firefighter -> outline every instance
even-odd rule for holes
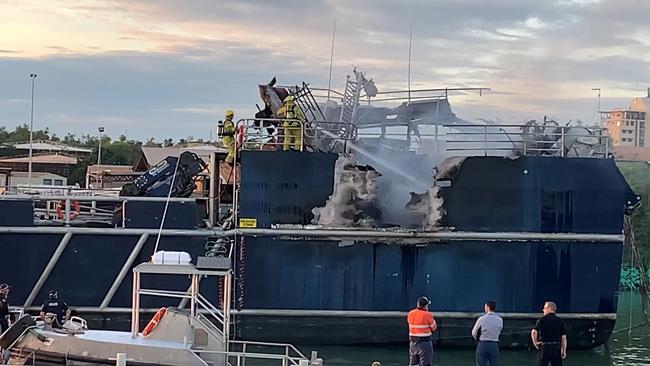
[[[225,121],[219,121],[217,134],[221,138],[222,142],[227,149],[228,150],[228,154],[225,160],[230,166],[234,165],[235,151],[236,147],[235,136],[236,132],[236,128],[235,124],[233,120],[234,116],[234,110],[227,110],[225,113]]]
[[[287,119],[283,123],[284,135],[283,146],[283,150],[286,151],[290,149],[299,150],[302,144],[302,126],[304,122],[304,117],[299,107],[294,104],[294,97],[290,95],[284,99],[284,105],[277,112],[278,115]]]
[[[428,309],[430,302],[427,297],[420,297],[417,302],[416,308],[410,311],[407,318],[409,329],[409,338],[410,342],[409,351],[409,366],[431,366],[433,354],[432,341],[432,333],[436,331],[437,327],[436,321]]]

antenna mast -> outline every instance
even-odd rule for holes
[[[331,51],[330,57],[329,74],[328,83],[327,96],[327,100],[325,108],[325,114],[327,111],[328,105],[329,105],[331,89],[332,72],[333,64],[334,44],[335,44],[336,22],[335,20],[334,23],[332,36]]]
[[[411,63],[412,45],[412,41],[413,27],[411,23],[409,39],[408,60],[408,74],[407,78],[408,96],[408,100],[410,103],[411,97]]]

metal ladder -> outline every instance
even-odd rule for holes
[[[341,122],[354,124],[357,114],[359,106],[359,102],[362,88],[363,88],[361,81],[363,77],[361,73],[357,72],[355,67],[353,71],[355,76],[354,80],[348,75],[347,77],[339,120]]]
[[[310,122],[325,121],[324,115],[314,97],[307,83],[303,82],[301,86],[296,85],[294,90],[290,92],[294,99],[295,102],[301,110],[306,120]]]

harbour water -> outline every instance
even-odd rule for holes
[[[591,350],[570,350],[564,364],[568,366],[579,365],[602,366],[627,366],[650,365],[650,325],[646,324],[640,294],[632,292],[622,292],[619,297],[618,315],[616,329],[607,346],[601,346]],[[403,345],[393,345],[381,347],[312,347],[318,349],[320,356],[327,361],[326,366],[369,366],[374,361],[380,361],[382,366],[403,366],[408,364],[408,358],[407,347]],[[443,349],[435,351],[434,364],[441,366],[474,365],[474,351],[466,349]],[[501,355],[500,366],[535,365],[536,354],[535,350],[518,349],[516,350],[502,350]],[[633,329],[627,332],[631,324]]]

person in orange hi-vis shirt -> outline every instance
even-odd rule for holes
[[[409,329],[409,338],[410,342],[409,349],[409,366],[430,366],[432,363],[433,353],[432,340],[431,342],[432,333],[436,331],[437,325],[433,315],[428,310],[428,305],[431,303],[427,297],[420,297],[417,302],[417,307],[409,312],[407,318]]]

